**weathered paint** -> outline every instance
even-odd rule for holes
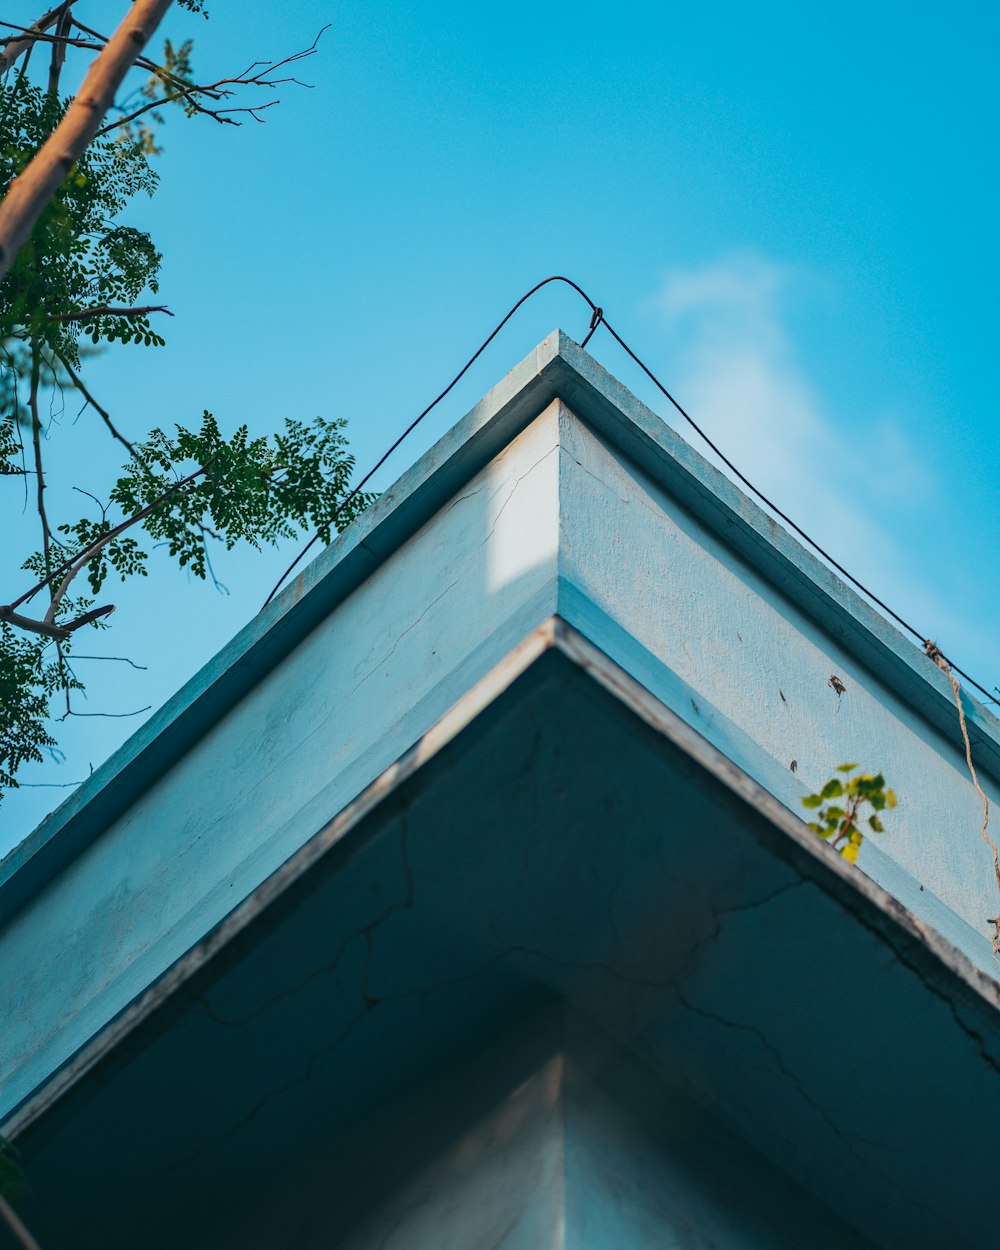
[[[393,553],[326,619],[181,759],[7,925],[3,937],[4,966],[20,970],[5,986],[3,1050],[8,1057],[2,1108],[9,1110],[182,954],[387,766],[555,606],[557,517],[557,413],[552,407],[472,479],[463,491]],[[44,962],[34,958],[41,939],[51,954]]]
[[[118,1023],[103,1054],[17,1134],[33,1179],[32,1219],[44,1246],[131,1250],[139,1227],[147,1250],[263,1244],[338,1245],[349,1236],[391,1237],[397,1224],[417,1239],[454,1216],[470,1242],[549,1219],[565,1178],[564,1229],[607,1231],[604,1249],[641,1250],[651,1227],[724,1238],[735,1216],[750,1245],[800,1244],[810,1217],[851,1245],[827,1209],[886,1249],[973,1250],[991,1238],[992,1156],[982,1146],[1000,1115],[999,987],[816,840],[786,808],[569,626],[555,619],[475,687],[433,732],[275,874]],[[586,1054],[563,1023],[577,1094],[560,1100],[567,1130],[554,1133],[535,1095],[504,1104],[526,1082],[551,1091],[546,1054],[518,1058],[520,1026],[554,1003],[567,1003],[624,1043],[633,1060]],[[107,1159],[114,1159],[115,1202],[105,1192]],[[609,1188],[586,1201],[597,1170]]]
[[[19,971],[2,986],[2,1046],[7,1062],[0,1115],[27,1097],[432,725],[469,687],[553,611],[561,614],[796,813],[800,794],[849,756],[884,771],[903,799],[891,834],[865,852],[864,867],[992,972],[982,917],[995,912],[989,861],[979,838],[975,799],[958,753],[958,729],[947,683],[922,655],[564,336],[552,335],[398,483],[77,795],[5,862],[0,889],[3,967]],[[970,703],[970,721],[986,787],[994,794],[1000,742],[995,719]],[[839,698],[827,683],[836,672],[848,686]]]
[[[896,690],[884,673],[874,672],[853,652],[850,639],[836,640],[773,587],[651,477],[562,408],[560,426],[560,613],[797,813],[802,796],[819,789],[846,760],[883,772],[900,797],[899,807],[885,818],[890,832],[866,840],[859,861],[864,870],[940,926],[986,969],[996,973],[985,916],[995,915],[1000,904],[989,851],[978,834],[983,808],[969,776],[955,713],[951,736],[932,727]],[[1000,797],[995,780],[987,774],[982,781],[993,803]],[[846,689],[839,693],[830,680],[834,675]]]

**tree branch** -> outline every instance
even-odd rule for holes
[[[46,320],[50,322],[64,322],[83,321],[101,316],[134,317],[144,316],[154,313],[161,312],[173,318],[174,314],[165,306],[143,306],[127,307],[109,306],[106,305],[74,312],[58,314],[48,314]]]
[[[167,499],[206,472],[211,462],[207,463],[173,485],[145,507],[94,540],[73,560],[54,595],[44,618],[44,623],[52,624],[59,604],[73,580],[99,552],[121,534],[147,517]],[[71,630],[78,626],[74,623],[66,627]],[[87,623],[82,617],[80,623]]]
[[[40,349],[37,339],[31,339],[31,367],[29,405],[32,428],[32,440],[36,480],[36,505],[41,525],[43,542],[43,553],[47,578],[50,572],[51,562],[50,554],[52,542],[50,528],[48,523],[44,497],[46,487],[42,463],[41,438],[41,425],[38,413],[38,397],[40,366]]]
[[[59,88],[59,83],[66,53],[66,44],[63,37],[68,33],[71,14],[69,4],[65,4],[56,26],[56,40],[52,43],[48,84],[48,95],[54,100],[58,100]]]
[[[71,103],[59,124],[22,173],[11,184],[0,206],[0,279],[5,275],[46,204],[98,132],[102,119],[113,102],[118,87],[170,6],[171,0],[135,0],[124,20],[89,69],[79,93]]]
[[[58,640],[64,640],[69,637],[71,631],[64,626],[58,625],[53,625],[28,617],[16,612],[11,605],[0,605],[0,619],[22,630]]]
[[[40,35],[59,20],[71,7],[75,0],[62,0],[64,1],[46,13],[31,26],[23,29],[25,33],[5,40],[5,46],[0,54],[0,74],[4,73],[16,62],[19,57],[30,50]],[[5,22],[4,25],[14,26],[14,23]]]
[[[101,417],[111,435],[125,447],[133,458],[137,458],[137,453],[133,444],[123,435],[117,429],[107,411],[92,396],[80,377],[74,370],[64,355],[57,350],[53,349],[55,355],[62,365],[74,386]]]
[[[271,77],[279,68],[313,55],[324,32],[329,28],[329,23],[321,28],[310,46],[275,62],[254,62],[240,75],[223,78],[207,84],[191,84],[170,76],[158,68],[153,70],[169,88],[163,98],[147,102],[129,114],[102,127],[97,133],[103,135],[131,122],[146,113],[165,104],[185,100],[195,111],[212,118],[221,124],[239,125],[228,114],[248,112],[259,122],[258,112],[279,102],[275,100],[260,105],[221,109],[208,108],[197,97],[203,96],[213,100],[221,100],[232,96],[234,86],[260,86],[273,87],[288,83],[304,86],[308,85],[293,77],[275,79]]]

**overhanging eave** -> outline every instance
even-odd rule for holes
[[[998,985],[813,836],[798,819],[572,629],[556,618],[535,632],[399,760],[77,1056],[11,1119],[41,1199],[51,1176],[75,1228],[88,1226],[88,1204],[105,1202],[82,1160],[103,1166],[102,1138],[132,1142],[123,1226],[159,1194],[164,1174],[190,1214],[235,1176],[247,1187],[247,1168],[269,1165],[269,1142],[348,1149],[352,1121],[371,1114],[435,1063],[476,1043],[501,1020],[550,996],[565,998],[643,1056],[667,1080],[683,1082],[777,1164],[876,1239],[905,1232],[910,1246],[983,1245],[992,1221],[983,1196],[992,1184],[985,1142],[1000,1111]],[[93,1221],[106,1247],[118,1244],[104,1214]],[[199,1156],[212,1151],[211,1184],[200,1175]]]

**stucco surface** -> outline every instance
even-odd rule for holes
[[[555,409],[543,414],[385,562],[207,734],[6,926],[2,938],[4,966],[20,970],[0,983],[4,1052],[8,1057],[0,1104],[7,1112],[191,946],[388,765],[555,606],[557,520],[557,422]]]
[[[997,911],[989,855],[978,834],[979,808],[965,768],[948,684],[926,659],[562,334],[555,334],[535,351],[333,546],[95,780],[6,862],[0,875],[0,960],[9,974],[0,983],[0,1042],[5,1060],[0,1117],[42,1092],[48,1081],[379,777],[544,621],[557,612],[640,685],[797,816],[800,797],[848,758],[883,771],[901,798],[886,835],[863,846],[859,867],[995,979],[984,919]],[[970,725],[985,787],[996,798],[1000,738],[992,716],[969,703]],[[514,749],[525,787],[535,766],[530,725]],[[373,971],[359,945],[349,956]],[[551,902],[536,899],[541,924]]]
[[[361,1248],[426,1244],[433,1228],[450,1230],[442,1245],[520,1248],[563,1211],[565,1246],[615,1247],[734,1245],[744,1247],[853,1246],[857,1230],[888,1250],[974,1250],[991,1237],[992,1156],[984,1146],[1000,1113],[1000,1040],[997,987],[814,838],[774,798],[570,628],[556,621],[468,695],[464,703],[253,895],[173,973],[16,1136],[34,1183],[29,1215],[46,1248],[132,1250],[138,1228],[147,1249],[288,1244]],[[589,1021],[614,1044],[532,1043],[532,1022],[552,1010]],[[552,1053],[566,1053],[573,1092],[551,1064]]]
[[[564,406],[560,418],[560,613],[793,810],[801,813],[800,797],[821,788],[841,762],[856,761],[869,771],[882,771],[899,796],[899,807],[884,818],[890,832],[865,841],[859,867],[957,939],[980,966],[996,975],[985,917],[997,914],[999,900],[989,850],[978,834],[983,811],[959,743],[935,729],[897,694],[891,681],[871,670],[728,547],[636,464],[597,437]],[[993,804],[1000,796],[996,781],[986,772],[982,781]]]

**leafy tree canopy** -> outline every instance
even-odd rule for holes
[[[73,696],[84,688],[73,666],[73,646],[82,631],[106,628],[113,604],[98,601],[108,582],[145,576],[151,545],[164,546],[177,565],[204,579],[210,572],[210,544],[262,546],[317,531],[325,542],[369,504],[371,495],[347,496],[352,465],[341,420],[285,420],[281,431],[253,435],[246,424],[227,437],[209,411],[193,422],[128,437],[92,395],[85,379],[88,357],[97,351],[162,347],[165,306],[159,303],[161,256],[150,234],[126,220],[130,201],[157,191],[157,132],[167,109],[232,125],[266,105],[227,106],[232,93],[295,80],[273,74],[316,48],[214,82],[200,83],[192,76],[192,41],[175,44],[167,39],[158,60],[139,56],[132,69],[143,76],[120,100],[47,201],[0,283],[0,492],[0,508],[18,508],[25,496],[33,499],[38,516],[38,543],[20,562],[24,583],[0,590],[0,791],[18,786],[17,771],[57,747],[49,707],[57,695],[70,708]],[[0,84],[0,194],[32,169],[32,160],[76,101],[59,90],[67,48],[98,50],[110,42],[80,18],[84,0],[70,0],[33,44],[8,64]],[[43,420],[42,392],[76,390],[102,421],[106,436],[117,441],[124,464],[111,487],[75,482],[87,504],[78,515],[49,515],[45,452],[54,431]],[[203,0],[179,0],[183,8],[204,14]]]

